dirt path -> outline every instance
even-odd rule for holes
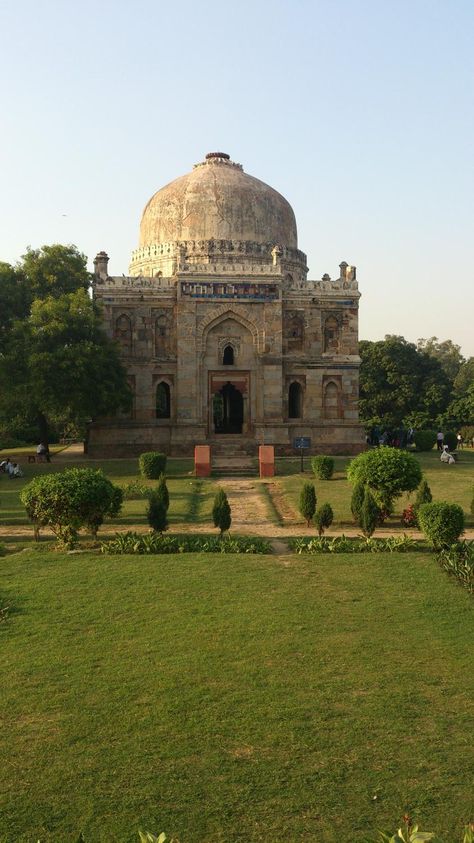
[[[290,553],[285,539],[294,536],[314,536],[316,532],[314,527],[307,528],[299,514],[290,504],[277,483],[272,480],[261,480],[257,477],[221,477],[218,481],[228,496],[232,514],[232,532],[248,535],[259,535],[270,539],[275,554],[283,556]],[[190,524],[174,523],[169,526],[170,533],[212,533],[215,529],[210,518],[209,523]],[[32,527],[28,525],[0,526],[0,538],[20,539],[32,537]],[[148,525],[118,524],[109,521],[100,531],[99,538],[118,532],[134,531],[141,532],[148,532]],[[79,455],[82,451],[82,444],[70,446],[55,457],[55,462],[77,461]],[[422,535],[419,531],[388,528],[376,529],[376,537],[400,536],[404,531],[411,537],[421,539]],[[356,526],[347,526],[343,530],[336,526],[326,531],[329,537],[344,534],[349,537],[359,536],[361,532]],[[268,502],[265,495],[264,483],[269,494],[282,526],[277,525],[270,520]],[[468,529],[462,538],[474,540],[474,530]],[[52,536],[51,531],[44,529],[41,535]]]

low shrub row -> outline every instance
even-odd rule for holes
[[[311,554],[332,553],[366,553],[407,552],[415,550],[426,550],[425,546],[405,534],[401,536],[394,536],[383,538],[370,538],[338,536],[332,537],[303,537],[291,538],[288,542],[291,549],[298,554],[307,553]]]
[[[168,554],[198,552],[215,553],[233,553],[266,554],[271,553],[271,546],[268,540],[258,537],[232,536],[180,535],[161,535],[155,532],[148,534],[139,534],[135,532],[128,532],[123,534],[118,534],[111,540],[102,543],[100,548],[103,553],[112,554]]]

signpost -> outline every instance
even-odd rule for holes
[[[301,457],[301,467],[300,469],[302,474],[304,471],[304,466],[303,462],[304,454],[304,450],[307,449],[309,450],[311,446],[311,441],[310,437],[296,437],[293,442],[293,446],[295,450],[299,450]]]

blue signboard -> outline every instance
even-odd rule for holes
[[[309,449],[311,446],[311,439],[308,437],[298,437],[294,439],[293,444],[294,449]]]

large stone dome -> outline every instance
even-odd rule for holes
[[[210,240],[228,240],[278,245],[297,249],[297,234],[295,216],[289,203],[276,191],[260,180],[245,173],[241,165],[230,161],[229,156],[223,153],[209,153],[201,164],[197,164],[191,172],[173,181],[155,193],[144,209],[140,229],[140,248],[149,247],[165,243]]]

